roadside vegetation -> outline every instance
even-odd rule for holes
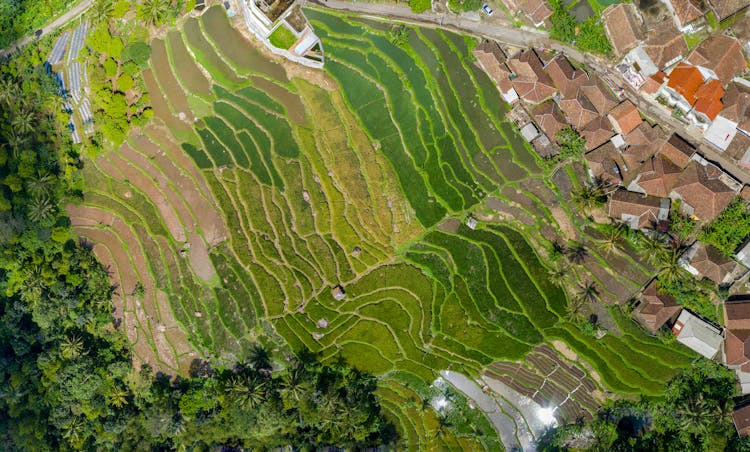
[[[58,15],[67,10],[67,6],[74,2],[70,0],[51,0],[47,1],[29,0],[19,0],[0,3],[0,49],[6,48],[10,44],[21,38],[31,34]]]
[[[713,245],[726,256],[732,256],[745,242],[750,235],[750,213],[744,201],[738,197],[715,219],[705,226],[698,235],[698,239],[703,242]]]
[[[595,16],[588,17],[584,22],[580,23],[574,17],[566,8],[561,0],[551,0],[550,5],[553,10],[551,19],[550,37],[559,41],[573,44],[581,50],[606,55],[610,53],[612,49],[599,17]]]

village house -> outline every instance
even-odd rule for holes
[[[559,91],[562,98],[571,98],[577,96],[581,86],[589,80],[588,74],[584,70],[574,68],[566,57],[562,54],[558,54],[545,66],[545,70],[552,80],[555,86]]]
[[[684,35],[672,23],[665,21],[656,27],[647,34],[647,38],[643,46],[645,52],[653,63],[659,70],[663,70],[677,63],[688,51],[688,47]]]
[[[562,112],[555,102],[548,100],[536,106],[532,109],[532,114],[535,121],[543,133],[552,141],[556,141],[556,136],[557,132],[567,127],[567,124],[564,116]]]
[[[721,86],[725,86],[730,82],[732,78],[744,72],[748,69],[746,60],[742,52],[741,43],[737,39],[722,34],[718,34],[710,37],[694,48],[687,58],[689,63],[699,68],[704,75],[704,78],[716,78],[721,82]]]
[[[673,323],[682,309],[675,299],[669,295],[658,292],[656,280],[652,280],[643,291],[633,312],[633,317],[645,328],[652,334],[656,334],[664,325]]]
[[[535,27],[548,27],[552,24],[549,20],[552,14],[552,9],[546,0],[520,0],[518,5],[523,12],[524,12]],[[515,8],[511,10],[512,12]]]
[[[719,285],[732,283],[732,274],[737,266],[736,262],[732,259],[724,255],[717,249],[711,245],[705,244],[701,242],[695,242],[679,259],[680,265],[697,278],[707,278]]]
[[[606,116],[619,102],[610,89],[599,77],[591,76],[588,81],[583,84],[580,89],[586,97],[592,104],[600,116]]]
[[[650,230],[657,229],[658,225],[668,219],[670,202],[669,198],[661,198],[649,196],[625,190],[626,189],[617,189],[610,197],[608,203],[608,215],[613,218],[627,224],[630,228],[640,230]]]
[[[642,20],[634,4],[628,3],[619,3],[607,7],[602,13],[605,31],[612,45],[614,53],[619,57],[624,56],[627,52],[638,44],[644,37]]]
[[[618,147],[625,162],[630,170],[636,171],[658,151],[659,145],[664,140],[663,132],[659,126],[652,126],[645,122],[641,122],[637,127],[624,136],[616,135],[612,139],[613,143]]]
[[[665,84],[667,80],[667,75],[662,71],[658,71],[658,72],[646,78],[645,82],[640,86],[639,91],[646,97],[655,100],[656,97],[662,89]]]
[[[611,141],[607,141],[606,143],[591,151],[584,155],[589,168],[589,175],[593,180],[597,180],[609,185],[628,185],[635,175],[634,172],[629,170],[620,153],[612,143]]]
[[[659,150],[660,153],[668,158],[681,169],[686,167],[696,154],[696,149],[693,145],[674,132],[661,146]]]
[[[596,109],[589,99],[587,98],[579,91],[579,94],[573,97],[559,99],[558,104],[563,111],[568,122],[574,129],[579,130],[598,117],[598,113]]]
[[[584,128],[579,131],[580,135],[586,140],[586,151],[589,151],[601,145],[609,140],[614,134],[614,133],[611,123],[607,117],[599,116],[588,123]]]
[[[725,340],[723,354],[723,361],[726,366],[736,372],[740,385],[742,394],[750,393],[750,294],[730,296],[724,303],[724,314]]]
[[[625,135],[628,134],[637,128],[643,121],[638,110],[629,100],[625,100],[609,112],[608,117],[614,129],[617,133]]]
[[[739,184],[715,165],[707,162],[701,158],[693,159],[683,171],[668,196],[674,200],[681,200],[680,207],[683,213],[690,215],[702,221],[709,221],[718,216],[731,201],[741,188]]]
[[[740,406],[736,406],[732,414],[732,418],[737,432],[740,437],[748,436],[750,433],[750,403],[747,403]],[[743,389],[743,393],[745,392]]]
[[[704,134],[704,139],[709,143],[718,149],[723,152],[728,150],[738,132],[750,138],[750,87],[737,82],[731,82],[728,86],[724,94],[723,101],[724,107]],[[746,146],[740,145],[741,156],[731,156],[736,159],[742,158],[743,154],[750,146]]]
[[[680,110],[693,124],[707,128],[723,107],[721,101],[724,91],[720,82],[713,78],[705,78],[709,74],[705,73],[695,66],[681,61],[669,74],[667,84],[662,86],[660,92],[665,95],[668,104]]]
[[[686,33],[693,33],[703,28],[705,23],[703,18],[709,9],[704,0],[664,0],[665,5],[671,10],[674,23],[681,32]]]
[[[484,40],[474,48],[473,53],[477,59],[479,65],[489,76],[496,84],[502,96],[505,101],[512,104],[519,99],[519,97],[512,85],[510,78],[511,72],[506,64],[507,58],[505,54],[498,43],[494,41]]]
[[[667,197],[678,180],[681,170],[670,160],[662,154],[656,154],[642,164],[635,179],[627,186],[628,190],[658,197]]]
[[[677,341],[690,348],[708,359],[713,359],[718,353],[722,343],[722,334],[721,329],[693,314],[684,308],[680,313],[672,329],[673,333],[676,337]]]
[[[549,75],[544,71],[542,62],[534,49],[529,49],[519,53],[508,59],[507,64],[512,71],[511,78],[512,85],[520,98],[529,103],[533,104],[537,104],[551,98],[556,91],[556,89]]]

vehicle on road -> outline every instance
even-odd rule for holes
[[[492,16],[494,12],[490,7],[489,5],[485,3],[485,4],[482,5],[482,9],[488,16]]]

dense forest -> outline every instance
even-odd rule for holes
[[[112,314],[111,289],[107,274],[86,245],[74,237],[63,205],[81,198],[83,185],[79,175],[81,161],[58,115],[63,106],[55,84],[42,65],[42,50],[34,45],[0,63],[0,443],[4,450],[98,449],[209,448],[221,446],[265,449],[278,446],[317,447],[329,445],[357,447],[381,445],[394,439],[393,427],[385,421],[373,393],[377,380],[341,363],[322,365],[311,353],[273,357],[259,345],[245,361],[228,368],[216,368],[198,361],[190,378],[170,378],[147,369],[133,369],[128,341],[118,329]]]

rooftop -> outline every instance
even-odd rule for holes
[[[712,8],[716,13],[719,19],[722,20],[737,13],[746,8],[750,5],[750,0],[710,0]]]
[[[647,330],[654,334],[666,323],[680,312],[681,308],[677,303],[674,298],[666,294],[658,292],[657,288],[657,284],[654,279],[644,290],[640,298],[640,303],[633,313],[636,318]]]
[[[642,22],[635,5],[627,3],[619,3],[608,7],[601,13],[604,20],[604,28],[612,44],[614,52],[619,56],[623,55],[643,39]]]
[[[622,189],[618,189],[611,195],[608,205],[608,213],[610,217],[621,221],[627,224],[634,229],[654,229],[658,223],[659,220],[666,219],[669,209],[669,200],[633,192]]]
[[[663,70],[668,64],[688,52],[688,47],[683,33],[678,30],[672,22],[668,21],[664,21],[648,33],[646,41],[643,46],[644,51],[651,59],[656,67]]]
[[[735,76],[747,70],[747,63],[742,52],[741,44],[737,39],[722,34],[718,34],[710,37],[695,47],[689,55],[687,59],[691,64],[709,69],[715,73],[717,78],[721,81],[721,86],[726,85]]]
[[[611,110],[609,114],[609,118],[615,131],[622,134],[628,134],[637,128],[643,121],[639,112],[633,103],[628,100],[626,100]]]
[[[678,317],[672,330],[678,341],[707,358],[711,359],[717,354],[722,342],[721,330],[708,322],[683,309]]]
[[[724,183],[721,179],[724,174],[718,167],[709,163],[704,165],[696,161],[692,161],[683,171],[669,196],[679,198],[683,201],[681,207],[688,213],[704,221],[709,221],[715,218],[731,201],[735,195],[735,191]]]
[[[669,0],[674,11],[675,16],[678,20],[680,26],[682,27],[704,16],[708,9],[707,6],[703,0]]]

